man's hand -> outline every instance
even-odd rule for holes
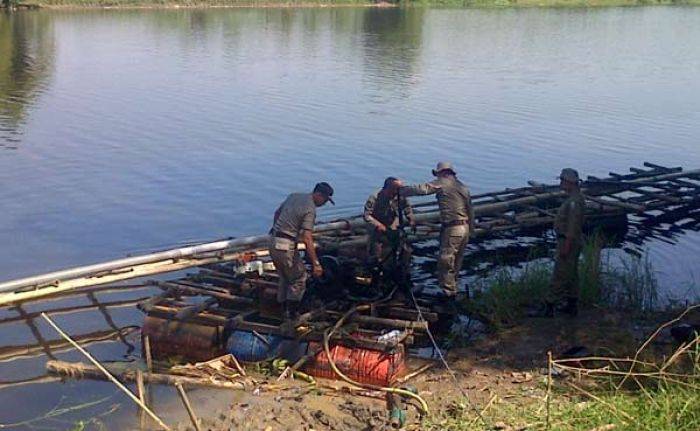
[[[377,227],[377,230],[381,233],[385,233],[387,231],[387,227],[383,224],[379,224]]]
[[[323,269],[319,262],[317,262],[313,264],[313,268],[312,273],[313,277],[318,278],[320,278],[323,274]]]

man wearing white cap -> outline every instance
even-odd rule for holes
[[[402,187],[400,191],[402,196],[411,196],[436,194],[440,213],[441,229],[437,274],[440,286],[448,297],[454,297],[457,293],[457,279],[463,263],[465,250],[469,240],[470,233],[473,229],[475,220],[470,193],[466,185],[457,179],[456,172],[453,165],[449,162],[440,162],[432,172],[437,178],[433,181],[427,183]]]

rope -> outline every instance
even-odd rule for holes
[[[330,353],[329,340],[333,333],[340,328],[348,317],[358,311],[369,309],[372,305],[359,305],[351,309],[337,321],[333,327],[324,332],[323,345],[327,358],[332,369],[341,379],[357,388],[375,390],[409,397],[415,399],[420,405],[421,413],[427,415],[429,412],[429,407],[426,401],[417,394],[404,389],[380,386],[360,383],[353,380],[344,374],[336,365]]]
[[[437,351],[440,360],[452,378],[454,385],[461,393],[466,400],[470,408],[477,413],[478,418],[485,424],[488,425],[488,423],[479,410],[473,405],[467,392],[460,385],[455,372],[451,368],[446,360],[431,331],[428,324],[426,326],[426,331],[435,351]],[[412,289],[408,289],[411,295],[412,301],[418,313],[419,321],[426,321],[418,304]]]

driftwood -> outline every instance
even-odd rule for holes
[[[223,389],[229,389],[246,390],[244,382],[228,382],[158,373],[148,373],[143,375],[145,383],[152,384],[174,385],[177,383],[190,387],[203,387]],[[68,378],[80,379],[82,378],[106,381],[107,377],[94,366],[80,362],[48,361],[46,365],[46,369],[49,374]],[[104,364],[105,368],[121,380],[125,382],[136,382],[137,376],[136,370],[132,365],[114,364]]]

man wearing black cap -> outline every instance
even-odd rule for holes
[[[545,311],[545,316],[552,317],[555,309],[574,316],[578,313],[579,282],[578,277],[578,263],[583,244],[583,229],[585,205],[585,201],[580,189],[580,181],[578,172],[570,167],[562,170],[559,177],[561,189],[567,193],[568,197],[559,208],[554,223],[554,229],[557,239],[556,257],[555,266],[550,286],[550,295],[546,298]]]
[[[438,260],[438,279],[440,286],[448,297],[454,297],[457,293],[457,279],[462,266],[465,250],[469,240],[470,233],[473,229],[475,220],[470,193],[466,185],[457,179],[456,172],[452,164],[448,162],[440,162],[432,172],[438,179],[422,184],[402,187],[400,193],[404,196],[410,196],[436,194],[440,213],[441,224],[440,249]]]
[[[270,255],[279,276],[279,283],[277,299],[284,307],[285,319],[292,320],[296,319],[299,304],[305,292],[307,275],[305,266],[297,249],[297,241],[302,241],[305,246],[306,253],[312,264],[314,277],[320,277],[323,273],[323,269],[317,257],[312,234],[316,216],[316,207],[322,206],[327,202],[335,203],[332,199],[333,191],[332,187],[326,182],[317,183],[312,193],[291,193],[275,212],[269,249]]]

